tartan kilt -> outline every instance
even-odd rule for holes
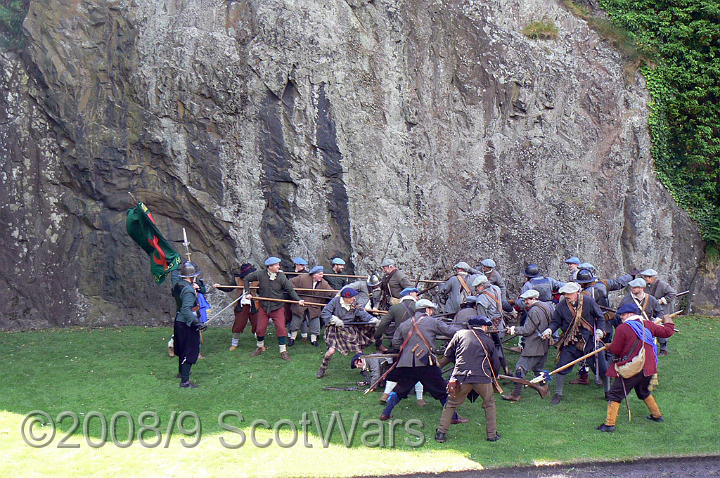
[[[357,352],[361,350],[374,342],[375,327],[370,325],[354,325],[338,327],[328,324],[325,328],[324,339],[328,347],[334,347],[344,355],[346,355],[350,352]]]

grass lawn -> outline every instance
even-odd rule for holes
[[[395,407],[393,423],[380,423],[379,393],[322,390],[325,385],[351,385],[362,377],[349,367],[349,358],[336,353],[323,380],[314,378],[325,349],[299,343],[288,349],[293,361],[286,363],[279,358],[274,336],[267,337],[268,352],[260,357],[249,357],[255,342],[246,332],[237,350],[229,353],[230,331],[222,328],[205,331],[202,352],[207,358],[194,365],[192,378],[201,388],[179,389],[176,359],[168,357],[166,344],[172,329],[132,327],[105,329],[73,329],[2,333],[4,391],[0,395],[0,475],[150,476],[186,474],[194,476],[343,476],[475,469],[520,465],[598,460],[619,460],[640,457],[720,453],[720,432],[715,407],[720,401],[717,366],[720,362],[720,335],[718,319],[683,315],[676,324],[681,331],[670,339],[670,354],[660,360],[660,387],[654,392],[666,422],[650,422],[646,405],[631,394],[632,423],[623,402],[615,434],[597,432],[594,428],[604,420],[606,407],[600,386],[565,385],[565,399],[556,407],[527,388],[519,403],[504,402],[496,395],[498,427],[503,439],[495,443],[485,442],[484,415],[479,403],[466,403],[457,410],[471,422],[451,427],[446,444],[437,444],[433,438],[442,411],[439,403],[426,395],[427,407],[418,408],[412,396]],[[29,430],[31,410],[48,414]],[[509,363],[514,364],[518,355],[508,352]],[[554,348],[547,369],[553,369]]]

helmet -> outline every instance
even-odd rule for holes
[[[539,275],[539,270],[537,265],[533,263],[529,263],[526,267],[524,271],[525,276],[528,277],[535,277]]]
[[[185,278],[196,277],[200,275],[201,273],[198,266],[193,262],[189,261],[185,261],[182,265],[180,269],[179,274],[181,278]]]
[[[368,286],[373,287],[379,286],[381,282],[377,274],[373,273],[374,274],[369,275],[366,282]]]
[[[579,283],[580,284],[586,284],[592,282],[596,280],[590,270],[585,269],[581,269],[577,274],[575,282]]]

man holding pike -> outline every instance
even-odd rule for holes
[[[290,283],[297,289],[304,289],[297,294],[303,299],[306,299],[311,302],[317,302],[319,297],[325,296],[327,299],[320,298],[323,302],[330,299],[334,293],[330,285],[324,278],[324,267],[316,265],[308,271],[290,279]],[[304,322],[307,322],[310,334],[310,344],[318,348],[318,339],[320,332],[320,316],[322,308],[320,305],[308,305],[302,306],[298,304],[291,304],[291,318],[288,346],[293,346],[299,330]],[[303,341],[307,341],[307,331],[301,334]],[[307,290],[319,291],[315,295]]]
[[[564,295],[560,300],[554,312],[553,317],[549,325],[541,334],[542,340],[549,340],[555,330],[562,329],[563,332],[558,341],[559,357],[558,367],[565,365],[596,349],[598,344],[604,336],[605,321],[603,313],[592,297],[580,295],[581,286],[574,282],[570,282],[560,287],[559,292]],[[562,400],[564,383],[567,374],[573,370],[569,367],[558,373],[556,380],[556,392],[550,404],[556,405]],[[604,378],[606,397],[609,389],[609,380],[605,375],[607,363],[599,353],[597,365],[600,373]]]
[[[257,356],[263,353],[266,349],[264,341],[270,318],[274,322],[278,339],[280,357],[288,362],[290,358],[287,352],[287,331],[285,325],[285,314],[283,301],[287,296],[291,299],[296,301],[301,307],[305,307],[305,301],[300,298],[284,273],[280,271],[280,259],[276,257],[269,257],[265,262],[266,269],[253,272],[244,277],[244,286],[246,291],[250,291],[250,282],[258,281],[258,296],[269,300],[259,299],[256,334],[257,340],[257,348],[250,356]],[[245,298],[252,299],[252,295],[248,293]]]

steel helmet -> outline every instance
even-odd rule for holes
[[[537,265],[533,263],[531,263],[526,266],[524,273],[526,277],[531,277],[529,278],[535,277],[539,275],[539,269]]]
[[[373,287],[379,286],[381,282],[377,274],[374,273],[368,276],[366,281],[368,286]]]
[[[591,271],[586,269],[581,269],[577,274],[575,282],[582,284],[584,284],[592,282],[596,280],[593,275]]]
[[[189,261],[185,261],[182,265],[179,272],[179,276],[182,278],[188,278],[200,276],[201,272],[198,266],[193,262]]]

